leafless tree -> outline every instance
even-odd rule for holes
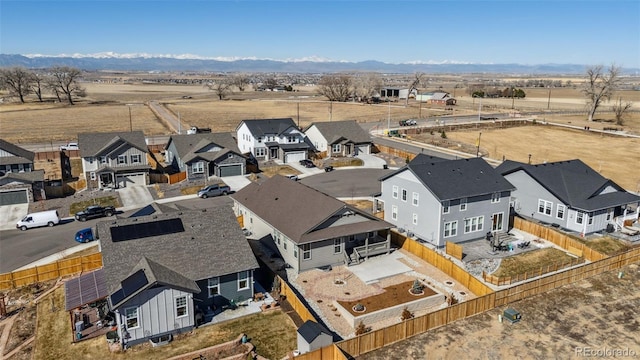
[[[377,73],[364,73],[357,76],[353,79],[353,85],[354,95],[364,100],[372,97],[382,88],[383,82],[381,76]]]
[[[619,97],[616,103],[612,106],[612,110],[614,113],[616,120],[616,124],[619,125],[623,125],[624,123],[624,116],[633,105],[633,102],[627,101],[628,102],[623,102],[620,97]]]
[[[214,82],[210,83],[209,82],[206,86],[218,96],[219,100],[222,100],[228,96],[232,92],[231,89],[232,84],[231,86],[229,79],[219,79]]]
[[[46,79],[40,74],[36,72],[35,71],[32,75],[31,91],[35,94],[40,102],[43,102],[42,91],[43,93],[43,87],[46,87]]]
[[[18,97],[21,103],[25,103],[25,97],[29,94],[31,90],[32,72],[22,67],[14,67],[10,68],[0,69],[0,86],[3,88],[8,90],[10,95]]]
[[[85,89],[79,85],[78,81],[82,74],[81,70],[65,66],[51,68],[52,85],[53,83],[55,89],[65,95],[69,104],[74,106],[74,96],[78,96],[82,97],[85,96]]]
[[[605,72],[602,65],[595,65],[597,66],[588,67],[586,71],[587,78],[583,86],[582,91],[587,100],[588,121],[593,121],[595,113],[602,103],[604,101],[609,100],[619,85],[621,68],[612,64]]]
[[[268,89],[270,90],[274,90],[278,85],[278,80],[274,77],[270,77],[265,80],[263,85]]]
[[[351,76],[342,74],[338,75],[326,75],[321,78],[319,84],[318,93],[327,97],[331,101],[336,101],[345,102],[354,93]]]
[[[418,89],[419,86],[421,86],[423,80],[422,79],[424,74],[419,72],[415,74],[415,77],[411,84],[410,83],[409,90],[407,96],[405,100],[405,106],[408,105],[409,96],[410,96],[413,91]]]
[[[231,77],[231,84],[238,88],[239,91],[244,92],[247,87],[249,84],[249,77],[245,74],[236,74]]]

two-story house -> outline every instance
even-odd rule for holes
[[[2,139],[0,139],[0,206],[5,205],[28,203],[33,201],[42,200],[46,198],[44,191],[44,170],[34,170],[34,153]]]
[[[236,129],[237,144],[240,151],[244,154],[250,153],[255,158],[261,160],[278,160],[284,163],[297,162],[308,158],[308,152],[311,148],[304,133],[297,127],[292,118],[282,118],[278,119],[266,119],[244,120],[240,123]]]
[[[165,148],[165,160],[176,170],[180,172],[186,172],[187,176],[187,180],[205,179],[211,176],[223,177],[228,176],[244,175],[246,172],[246,159],[237,148],[237,144],[231,133],[227,132],[223,133],[204,133],[184,135],[172,135],[169,140]]]
[[[638,208],[640,197],[628,192],[611,180],[604,177],[578,159],[540,164],[528,164],[512,161],[505,161],[495,169],[517,188],[510,196],[515,211],[519,214],[547,223],[556,225],[568,230],[583,234],[598,232],[610,228],[624,228],[624,220],[638,221]]]
[[[342,265],[357,262],[367,257],[390,252],[390,224],[334,198],[300,183],[278,175],[260,183],[252,183],[231,196],[234,201],[234,209],[237,215],[242,215],[245,228],[251,232],[251,238],[262,239],[294,269],[299,272],[332,265]]]
[[[305,130],[305,134],[314,146],[316,151],[322,152],[326,152],[326,156],[331,157],[351,156],[359,154],[371,154],[372,141],[370,136],[355,120],[348,120],[346,121],[341,121],[321,122],[313,123]]]
[[[496,231],[507,231],[508,225],[510,194],[515,188],[497,172],[482,158],[450,160],[420,154],[406,166],[380,179],[381,183],[381,193],[376,201],[384,201],[384,216],[385,220],[438,247],[444,246],[446,241],[457,243],[485,237],[487,232]]]
[[[143,131],[128,132],[84,133],[78,134],[78,144],[82,161],[83,172],[85,176],[88,189],[115,188],[120,188],[132,185],[149,185],[149,168],[147,156],[148,151]]]
[[[205,322],[211,321],[226,304],[243,302],[253,297],[254,291],[253,273],[259,266],[231,208],[223,206],[197,211],[177,211],[99,222],[95,231],[99,234],[110,309],[115,315],[119,337],[124,345],[131,345],[162,336],[188,331],[197,325],[196,320],[202,317]]]

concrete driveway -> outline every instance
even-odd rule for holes
[[[251,182],[247,177],[243,175],[238,175],[240,176],[230,176],[222,178],[225,184],[226,184],[230,187],[232,191],[236,192],[240,190],[251,183]]]
[[[8,205],[0,206],[0,230],[15,229],[15,224],[27,214],[29,206],[28,204],[14,204],[12,205]]]
[[[128,186],[116,190],[119,194],[123,207],[119,210],[125,211],[129,210],[143,207],[151,204],[154,200],[147,187],[145,186]]]

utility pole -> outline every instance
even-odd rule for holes
[[[389,99],[387,99],[388,101],[388,122],[387,135],[390,136],[391,136],[390,131],[390,116],[391,108]]]
[[[332,101],[330,101],[330,109],[329,107],[330,115],[330,121],[332,121]]]
[[[300,102],[298,100],[297,107],[297,116],[298,128],[300,128],[300,114],[299,110],[300,106]]]
[[[549,89],[548,96],[548,104],[547,108],[549,111],[550,107],[550,99],[551,89]]]
[[[514,89],[512,86],[511,93],[512,101],[512,105],[511,109],[514,109]]]
[[[478,117],[478,121],[481,121],[481,117],[482,101],[482,97],[480,97],[479,104],[479,110]]]
[[[481,132],[479,132],[479,134],[477,142],[477,152],[476,157],[479,157],[480,142],[481,138]]]
[[[130,127],[130,132],[134,131],[132,129],[132,121],[131,106],[128,106],[129,113]]]

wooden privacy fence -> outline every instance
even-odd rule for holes
[[[585,244],[565,234],[548,227],[517,217],[514,217],[514,227],[543,239],[547,240],[576,255],[580,256],[580,250],[584,258],[590,261],[595,261],[607,258],[607,255],[604,254],[592,249]]]
[[[82,272],[94,270],[102,267],[102,257],[100,253],[59,260],[53,263],[8,273],[0,274],[0,291],[14,289],[40,282],[56,279],[60,277],[74,275]]]
[[[169,184],[174,184],[182,181],[186,179],[187,175],[186,172],[182,172],[174,174],[170,175],[167,175]]]
[[[463,247],[460,245],[448,241],[445,243],[446,253],[451,256],[452,256],[457,259],[462,260],[463,256]]]
[[[60,159],[61,153],[60,151],[45,151],[41,152],[35,152],[34,155],[34,161],[45,160],[50,161],[54,161]]]
[[[303,302],[299,298],[293,290],[285,280],[280,277],[281,276],[276,275],[279,280],[280,284],[280,294],[285,296],[287,300],[292,307],[301,318],[303,322],[304,321],[311,320],[315,322],[319,322],[317,320],[311,313]]]
[[[300,360],[321,360],[325,359],[340,360],[347,360],[347,358],[336,344],[334,344],[318,349],[317,350],[296,356],[295,359]]]
[[[414,240],[406,237],[392,230],[391,237],[392,243],[405,250],[417,256],[423,260],[434,266],[464,286],[476,295],[480,296],[494,292],[492,289],[470,274],[453,262],[442,255],[431,249],[426,247]]]
[[[378,144],[375,144],[376,148],[381,152],[385,153],[405,159],[408,157],[410,161],[411,160],[416,157],[416,154],[402,150],[387,146]]]
[[[494,276],[483,271],[482,276],[484,281],[498,286],[509,285],[520,282],[554,272],[585,263],[581,257],[570,261],[551,264],[543,266],[536,270],[527,272],[513,276]]]

